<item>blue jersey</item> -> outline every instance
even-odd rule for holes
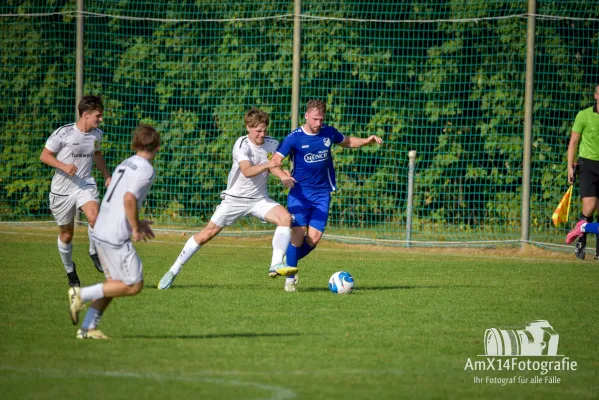
[[[282,142],[277,152],[284,157],[290,156],[293,166],[292,175],[297,182],[291,190],[293,192],[301,191],[302,193],[319,192],[330,192],[336,190],[336,181],[331,149],[333,143],[337,144],[341,142],[345,139],[344,135],[338,132],[334,127],[323,125],[317,134],[308,134],[300,127],[291,132]]]

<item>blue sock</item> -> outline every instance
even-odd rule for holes
[[[87,330],[96,329],[97,326],[102,316],[102,312],[92,307],[89,307],[83,322],[81,326],[82,329]]]
[[[584,227],[584,232],[591,233],[598,235],[599,235],[599,223],[586,223],[586,224]]]
[[[297,267],[298,261],[298,253],[300,248],[296,247],[290,243],[287,248],[286,255],[286,265],[289,266],[293,267]]]
[[[302,245],[298,250],[298,260],[300,260],[307,256],[310,252],[314,250],[315,247],[310,247],[312,246],[308,245],[307,241],[304,241]]]

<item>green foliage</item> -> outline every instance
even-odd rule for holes
[[[478,232],[487,237],[492,231],[510,232],[521,223],[521,207],[526,44],[526,1],[430,1],[411,2],[303,1],[301,103],[320,97],[328,104],[327,122],[346,134],[364,137],[375,133],[386,141],[380,148],[335,151],[339,191],[334,197],[329,231],[342,230],[356,236],[403,238],[406,211],[408,150],[418,151],[415,185],[414,217],[422,230],[428,224],[445,224],[461,231]],[[141,120],[155,125],[163,135],[163,149],[156,162],[158,180],[146,205],[147,212],[165,224],[196,226],[206,221],[218,203],[231,162],[231,147],[237,137],[244,134],[243,113],[254,105],[271,114],[270,134],[281,140],[290,130],[293,20],[282,16],[293,13],[292,1],[193,1],[163,2],[86,0],[86,11],[106,16],[85,18],[85,93],[101,94],[106,103],[104,152],[110,168],[129,155],[130,132]],[[59,126],[72,121],[74,112],[75,0],[38,2],[9,0],[0,11],[13,14],[66,12],[57,15],[1,17],[2,78],[0,84],[0,220],[47,217],[47,193],[52,172],[37,160],[48,135]],[[599,10],[579,2],[561,2],[539,2],[538,14],[583,18],[579,20],[537,19],[536,26],[531,222],[532,237],[551,239],[558,231],[548,231],[551,213],[565,190],[567,140],[575,112],[592,104],[592,86],[597,83]],[[284,203],[285,194],[273,179],[272,197]],[[505,234],[504,238],[519,238],[519,234]],[[329,21],[311,17],[332,17]]]

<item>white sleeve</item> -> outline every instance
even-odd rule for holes
[[[273,139],[269,139],[268,143],[268,147],[266,149],[267,153],[272,153],[272,154],[276,153],[277,150],[279,146],[279,142],[277,140]]]
[[[45,145],[46,148],[52,152],[56,154],[57,153],[64,147],[64,143],[62,141],[61,137],[59,137],[58,133],[59,129],[53,132],[53,133],[48,139]]]
[[[97,138],[94,142],[94,151],[100,151],[101,149],[101,144],[103,136],[103,132],[101,131],[100,130],[98,136],[97,134]]]
[[[250,148],[248,142],[249,139],[245,139],[240,142],[241,143],[236,143],[234,148],[233,151],[233,158],[234,162],[238,163],[242,161],[250,161]]]
[[[134,195],[137,200],[139,200],[141,196],[145,196],[147,193],[147,188],[152,184],[154,176],[153,168],[143,168],[143,170],[133,174],[129,179],[127,191],[128,192]]]

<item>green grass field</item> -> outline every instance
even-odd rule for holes
[[[78,341],[67,313],[67,282],[57,253],[55,229],[28,229],[0,224],[0,314],[0,392],[3,399],[79,398],[92,399],[294,399],[503,398],[596,398],[599,392],[598,310],[599,262],[577,262],[573,256],[555,253],[469,250],[410,250],[325,243],[300,264],[301,278],[297,294],[282,291],[283,279],[272,280],[265,274],[270,258],[270,239],[220,238],[203,248],[185,267],[171,290],[157,291],[154,286],[178,254],[187,238],[159,233],[155,242],[136,245],[144,264],[145,288],[139,296],[114,300],[99,326],[112,339],[108,341]],[[486,328],[522,329],[529,320],[547,319],[559,335],[559,353],[578,363],[575,371],[549,372],[546,376],[559,377],[560,383],[529,383],[541,371],[465,371],[467,359],[485,360],[483,338]],[[78,229],[74,241],[74,256],[83,286],[102,280],[86,255],[88,244],[85,229]],[[356,280],[356,289],[352,295],[332,295],[326,286],[331,273],[340,270],[350,271]],[[517,377],[528,379],[528,383],[488,384],[485,379]],[[474,383],[474,377],[482,377],[484,383]],[[563,357],[544,357],[556,361]]]

